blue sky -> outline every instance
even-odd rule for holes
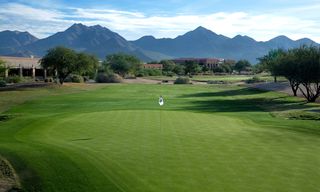
[[[0,0],[0,30],[11,30],[28,31],[38,37],[43,38],[59,31],[63,31],[74,23],[82,23],[86,25],[94,25],[99,24],[116,32],[130,40],[137,39],[144,35],[152,35],[158,38],[167,37],[172,38],[194,29],[199,26],[205,27],[217,33],[232,37],[239,35],[247,35],[261,41],[265,41],[279,35],[285,35],[293,39],[308,37],[320,43],[320,0],[306,0],[302,1],[294,0],[268,0],[264,1],[250,0],[200,0],[196,1],[192,0],[135,0],[93,0],[89,1],[81,0],[74,1],[68,0]]]

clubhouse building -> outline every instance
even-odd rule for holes
[[[216,68],[225,63],[229,63],[231,64],[236,62],[233,60],[224,59],[218,58],[179,58],[177,59],[173,59],[172,61],[177,64],[183,64],[187,62],[195,62],[201,65],[203,65],[209,68],[209,69],[213,69]]]
[[[31,77],[35,79],[37,78],[40,79],[45,79],[47,76],[47,70],[42,68],[40,64],[40,58],[30,57],[18,57],[0,56],[0,59],[4,61],[7,69],[5,72],[5,77],[11,76],[15,76],[16,75],[22,77]]]
[[[148,69],[157,69],[162,70],[163,66],[162,64],[145,64],[144,63],[143,68]]]

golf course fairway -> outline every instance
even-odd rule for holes
[[[90,90],[83,90],[64,93],[56,88],[42,95],[13,106],[3,113],[11,117],[7,120],[0,122],[0,155],[10,162],[19,176],[22,187],[25,191],[61,192],[66,191],[92,191],[106,192],[112,191],[139,192],[143,191],[158,192],[207,192],[218,191],[269,192],[274,191],[307,192],[320,191],[320,121],[308,120],[294,120],[275,115],[291,109],[302,110],[318,106],[306,103],[301,99],[274,92],[266,92],[239,86],[219,85],[159,85],[119,84],[117,85],[106,85]],[[164,106],[159,106],[158,99],[161,94],[165,100]]]

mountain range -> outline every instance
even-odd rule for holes
[[[0,55],[15,56],[30,56],[32,55],[40,57],[44,55],[48,49],[57,46],[63,46],[71,48],[77,51],[90,53],[95,55],[101,59],[104,59],[106,55],[120,52],[134,55],[145,61],[177,58],[186,57],[212,57],[239,60],[240,59],[246,59],[253,63],[257,62],[256,58],[263,56],[271,49],[282,48],[286,49],[298,47],[303,44],[307,44],[320,45],[309,39],[305,38],[295,41],[285,36],[279,36],[265,42],[257,41],[250,37],[238,35],[232,38],[217,34],[203,27],[199,27],[192,31],[186,33],[175,38],[165,38],[157,39],[152,36],[146,36],[134,41],[128,41],[120,35],[106,28],[99,25],[91,26],[86,26],[82,24],[74,24],[66,30],[43,39],[39,39],[27,32],[11,31],[4,31],[0,32]]]

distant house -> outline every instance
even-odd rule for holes
[[[35,78],[37,77],[41,77],[46,78],[47,72],[46,70],[41,67],[40,62],[40,58],[28,57],[16,57],[0,56],[0,59],[4,61],[6,66],[9,69],[5,71],[5,77],[17,75],[21,77],[25,77],[26,76]]]
[[[213,69],[219,66],[224,63],[228,62],[233,62],[233,60],[227,60],[219,58],[181,58],[177,59],[173,59],[172,61],[177,64],[184,64],[186,62],[190,61],[195,62],[201,65],[203,65],[209,68],[209,69]]]
[[[143,68],[148,69],[157,69],[161,70],[163,67],[163,65],[161,64],[145,64],[144,63]]]

